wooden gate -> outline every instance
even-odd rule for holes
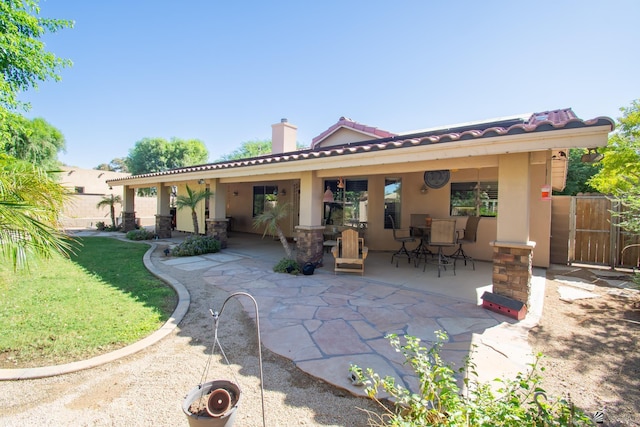
[[[568,255],[566,263],[582,263],[604,265],[614,268],[619,266],[634,267],[640,266],[640,236],[622,231],[617,225],[618,217],[610,212],[619,212],[624,209],[618,201],[614,201],[604,196],[579,196],[571,197],[568,215],[568,238],[564,240],[565,233],[562,226],[566,213],[566,204],[560,199],[558,204],[554,203],[552,210],[552,249],[555,245],[558,250],[552,252],[551,262],[561,263],[562,241],[567,242]],[[557,222],[554,227],[553,221]]]

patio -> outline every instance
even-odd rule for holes
[[[520,322],[482,308],[480,297],[484,291],[491,290],[492,263],[476,261],[476,270],[460,261],[455,274],[449,269],[438,279],[436,267],[428,266],[426,272],[410,263],[390,264],[390,252],[371,252],[367,259],[365,277],[349,274],[334,274],[332,254],[324,254],[324,265],[309,276],[293,276],[271,272],[271,267],[285,255],[279,241],[251,234],[233,233],[226,249],[219,253],[187,258],[168,258],[164,263],[178,269],[201,270],[205,282],[229,293],[243,291],[253,295],[259,304],[262,340],[266,348],[293,361],[303,371],[357,395],[363,395],[362,387],[352,385],[348,378],[348,370],[351,363],[400,378],[409,386],[415,382],[412,375],[402,364],[403,360],[391,347],[385,337],[387,333],[409,334],[427,341],[435,340],[434,331],[445,330],[450,337],[441,354],[458,367],[473,348],[475,352],[474,360],[484,381],[525,371],[532,357],[527,340],[528,330],[539,318],[544,290],[544,270],[535,269],[532,286],[534,290],[532,307],[527,318]],[[254,309],[249,299],[240,301],[248,315],[253,317]],[[173,237],[172,242],[180,241],[181,237]]]

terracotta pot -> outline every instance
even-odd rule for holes
[[[241,394],[240,388],[234,383],[226,380],[214,380],[203,384],[191,390],[184,399],[182,406],[183,411],[187,417],[190,427],[232,427],[240,400]],[[190,410],[191,405],[199,399],[207,396],[206,407],[206,412],[197,414],[191,413]]]

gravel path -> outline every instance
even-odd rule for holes
[[[156,344],[132,356],[92,369],[55,377],[32,380],[0,382],[0,426],[148,426],[184,426],[188,424],[180,406],[187,392],[200,383],[204,368],[209,357],[213,336],[210,308],[219,309],[227,294],[203,282],[199,273],[178,270],[164,265],[157,260],[162,254],[162,247],[157,247],[150,258],[161,273],[169,273],[189,290],[191,297],[190,309],[175,331]],[[266,426],[367,426],[367,416],[361,409],[378,412],[378,408],[371,402],[328,385],[299,371],[291,362],[263,349]],[[219,327],[219,338],[231,364],[227,366],[217,350],[214,356],[207,380],[221,378],[237,380],[243,393],[235,426],[259,426],[263,424],[255,326],[236,300],[231,300],[225,308]]]

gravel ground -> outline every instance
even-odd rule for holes
[[[132,356],[92,369],[55,377],[32,380],[0,382],[0,426],[183,426],[189,424],[181,408],[185,395],[202,381],[203,372],[210,356],[213,337],[212,318],[208,312],[210,308],[219,309],[227,295],[202,281],[199,273],[172,269],[171,275],[187,287],[191,295],[191,305],[187,314],[174,332],[156,344]],[[289,361],[263,349],[263,364],[266,426],[367,426],[367,416],[361,409],[378,412],[377,406],[372,402],[326,384],[300,371]],[[256,333],[254,324],[234,299],[227,304],[219,322],[219,339],[231,364],[227,365],[216,348],[207,379],[235,379],[243,393],[234,426],[261,426],[263,422]],[[169,268],[158,262],[163,247],[157,247],[151,258],[157,269],[165,274]]]

